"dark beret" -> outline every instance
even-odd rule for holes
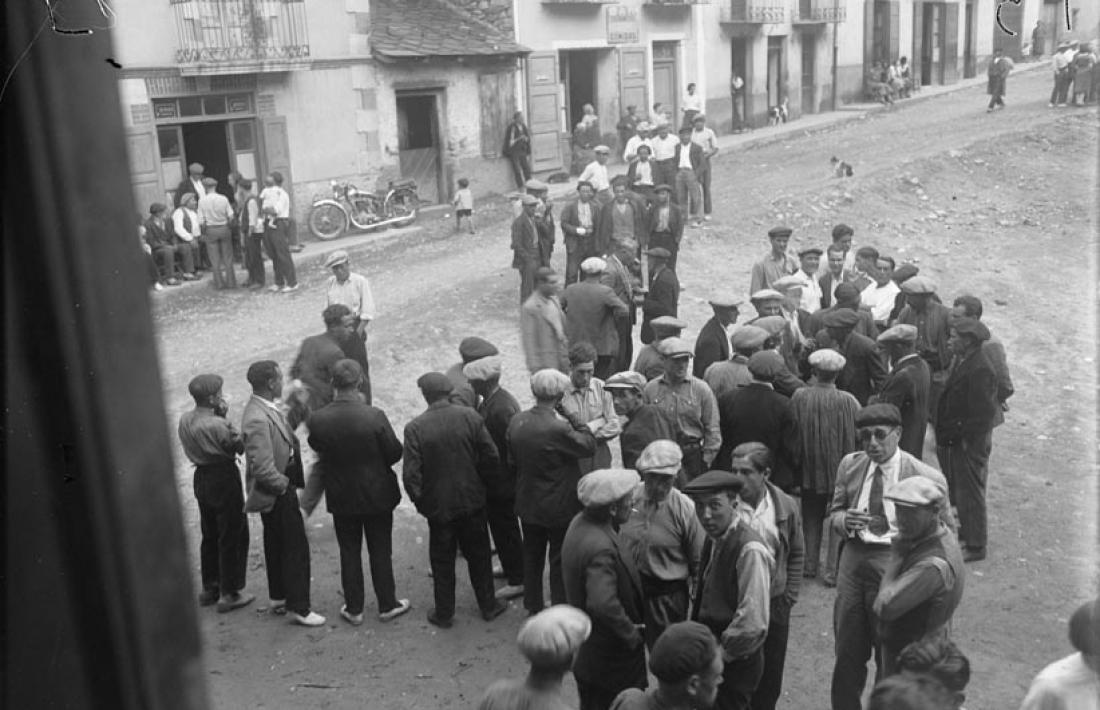
[[[837,300],[848,300],[861,297],[860,289],[851,282],[844,282],[836,287],[835,294]]]
[[[975,318],[962,318],[957,320],[953,327],[956,332],[961,335],[966,335],[974,338],[981,342],[989,340],[991,335],[988,329],[982,322]]]
[[[852,328],[858,324],[860,319],[858,313],[848,308],[836,308],[830,310],[823,315],[822,320],[822,324],[827,328]]]
[[[919,268],[912,264],[904,264],[897,268],[892,275],[892,279],[895,283],[900,284],[915,276],[919,273]]]
[[[654,644],[650,655],[649,668],[660,682],[672,684],[679,683],[687,679],[692,675],[703,672],[713,660],[717,650],[717,643],[713,634],[708,627],[698,622],[686,621],[673,624],[666,628]]]
[[[856,427],[862,427],[878,425],[899,426],[902,424],[900,411],[896,405],[883,403],[865,406],[856,414]]]
[[[433,394],[448,394],[452,392],[454,387],[452,382],[444,374],[437,372],[431,372],[421,376],[417,381],[417,385],[424,395]]]
[[[205,400],[207,398],[216,394],[222,389],[224,381],[221,376],[214,374],[200,374],[192,379],[188,386],[189,392],[196,402]]]
[[[702,474],[686,484],[682,491],[689,495],[693,494],[710,493],[725,491],[739,492],[743,486],[742,480],[730,472],[717,470],[713,470]]]
[[[789,237],[792,233],[792,229],[785,226],[776,226],[769,230],[768,233],[769,238],[774,237]]]
[[[854,234],[854,230],[846,224],[841,223],[834,226],[832,233],[832,238],[835,240],[839,239],[845,236]]]
[[[464,363],[468,363],[485,357],[499,355],[499,350],[491,343],[479,337],[467,337],[460,342],[459,349],[459,353]]]

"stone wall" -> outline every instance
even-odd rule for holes
[[[514,28],[512,0],[440,0],[468,13],[478,19],[494,27],[498,30],[514,38]]]

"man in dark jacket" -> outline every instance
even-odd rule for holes
[[[500,386],[502,363],[500,357],[494,355],[472,361],[463,368],[463,373],[480,400],[476,410],[483,418],[500,456],[500,462],[495,483],[487,488],[487,510],[489,527],[507,584],[497,591],[497,598],[510,599],[523,594],[523,544],[519,525],[515,510],[515,475],[510,463],[507,442],[507,430],[514,416],[521,411],[519,404],[511,394]]]
[[[672,188],[666,184],[659,184],[654,190],[655,200],[648,214],[646,238],[642,244],[642,248],[664,248],[670,252],[669,267],[675,270],[676,260],[684,229],[684,219],[682,211],[671,201],[671,194]]]
[[[536,210],[540,203],[538,199],[531,195],[525,194],[521,197],[522,211],[513,221],[511,231],[511,247],[513,251],[513,260],[512,267],[519,271],[520,279],[520,305],[524,303],[534,290],[534,273],[540,266],[539,238],[535,220]]]
[[[171,285],[179,285],[180,280],[176,278],[176,270],[175,261],[176,249],[173,245],[171,226],[167,217],[168,209],[166,205],[158,202],[152,204],[149,209],[150,215],[144,224],[145,230],[145,240],[151,249],[158,267],[160,283]]]
[[[522,111],[516,111],[511,122],[506,129],[502,150],[502,154],[508,158],[511,164],[513,175],[517,188],[522,188],[531,175],[530,147],[530,132],[523,119]]]
[[[516,475],[516,512],[521,522],[524,552],[524,606],[530,615],[540,612],[544,605],[542,578],[549,547],[549,573],[551,602],[558,605],[566,602],[562,571],[561,549],[567,527],[580,508],[576,488],[581,476],[579,460],[595,456],[597,439],[584,422],[567,419],[560,402],[571,383],[568,376],[556,370],[544,369],[531,376],[531,390],[536,399],[535,407],[514,416],[507,430],[509,462]]]
[[[948,482],[951,503],[957,507],[959,520],[959,537],[965,561],[984,560],[986,553],[986,485],[995,417],[998,411],[996,378],[993,368],[982,351],[982,344],[990,338],[989,330],[977,319],[964,318],[955,320],[949,342],[955,360],[939,400],[935,428],[938,460]]]
[[[442,628],[453,626],[455,598],[455,561],[458,548],[467,560],[470,578],[483,618],[488,621],[497,618],[508,606],[495,598],[486,511],[486,487],[495,485],[500,461],[495,446],[482,418],[474,410],[448,401],[454,386],[445,375],[433,371],[420,377],[417,382],[429,408],[405,426],[403,480],[406,493],[429,525],[429,554],[434,586],[435,608],[428,613],[428,622]]]
[[[931,381],[928,399],[929,418],[935,417],[939,395],[942,391],[951,357],[947,344],[950,333],[950,309],[938,301],[935,284],[928,278],[919,274],[903,282],[900,287],[906,304],[899,313],[896,323],[916,326],[915,351],[929,366]]]
[[[570,344],[589,342],[596,350],[595,377],[605,379],[611,374],[618,358],[619,348],[619,334],[618,321],[629,321],[630,307],[617,296],[611,287],[600,282],[607,267],[607,262],[599,257],[590,257],[581,264],[582,280],[566,287],[559,300],[565,315],[565,332]]]
[[[602,256],[614,251],[619,244],[630,244],[635,247],[645,242],[647,235],[647,210],[643,199],[628,190],[626,176],[617,176],[611,183],[614,199],[601,208],[597,225],[595,245],[597,255]]]
[[[644,689],[647,685],[644,638],[642,633],[643,617],[642,584],[631,552],[620,540],[617,528],[631,518],[634,489],[641,482],[637,472],[627,469],[600,469],[583,477],[577,487],[577,493],[584,510],[572,520],[563,542],[563,573],[568,604],[586,612],[592,620],[592,632],[578,652],[573,669],[583,710],[607,710],[618,694],[628,688]]]
[[[480,399],[464,374],[464,369],[467,364],[482,358],[499,355],[499,351],[495,345],[484,339],[476,336],[471,336],[463,339],[459,345],[460,362],[451,365],[444,373],[451,381],[454,388],[449,398],[452,402],[473,408],[477,408]]]
[[[577,184],[578,200],[567,204],[563,210],[560,219],[567,256],[565,278],[566,286],[577,281],[581,261],[593,256],[599,256],[596,241],[596,227],[599,223],[601,205],[594,199],[595,192],[590,182],[582,181]]]
[[[649,258],[650,280],[649,290],[642,305],[643,319],[640,337],[643,344],[648,344],[654,340],[654,334],[650,322],[657,317],[666,316],[677,317],[680,286],[676,274],[668,265],[671,255],[667,249],[658,247],[649,249],[645,252]]]
[[[674,439],[675,435],[671,423],[659,408],[644,401],[643,391],[647,381],[642,374],[631,371],[624,371],[614,375],[607,380],[604,386],[605,390],[611,393],[616,412],[623,423],[619,439],[624,467],[633,469],[642,451],[653,441]]]
[[[410,605],[407,599],[397,600],[392,564],[393,511],[401,497],[393,465],[402,458],[402,446],[384,412],[365,403],[359,389],[363,375],[362,368],[353,360],[343,358],[332,367],[333,401],[310,416],[308,443],[318,455],[301,501],[301,507],[310,515],[323,493],[333,522],[340,553],[341,578],[345,603],[339,614],[352,625],[362,625],[365,593],[361,557],[362,540],[366,539],[372,579],[380,620],[387,621],[408,612]]]
[[[290,376],[301,382],[308,390],[310,411],[315,411],[332,401],[332,369],[337,362],[347,357],[340,344],[353,336],[353,324],[354,318],[347,307],[339,303],[326,307],[322,314],[326,331],[318,335],[307,337],[302,343],[297,357],[290,370]]]
[[[928,400],[931,381],[931,376],[927,362],[919,356],[915,349],[917,330],[915,326],[902,324],[890,328],[878,337],[878,341],[891,365],[891,369],[880,394],[872,397],[872,401],[892,404],[898,407],[902,417],[902,431],[899,447],[918,459],[922,458],[928,419]]]
[[[714,312],[713,317],[706,322],[700,331],[695,346],[693,368],[693,374],[701,379],[710,365],[716,362],[723,362],[729,360],[731,355],[729,338],[726,334],[726,328],[738,320],[740,302],[729,298],[708,301]]]
[[[855,332],[872,339],[876,338],[878,334],[878,329],[874,322],[873,316],[869,308],[861,305],[861,297],[860,292],[856,286],[848,281],[835,287],[835,303],[811,314],[807,320],[804,332],[808,337],[812,337],[824,327],[823,320],[829,313],[844,309],[855,311],[859,319],[854,329]]]
[[[854,395],[861,405],[867,405],[870,396],[879,392],[888,374],[880,352],[874,340],[853,331],[861,319],[855,311],[845,308],[840,309],[828,311],[823,319],[824,329],[815,335],[817,344],[822,347],[831,347],[841,353],[846,359],[846,363],[837,380],[837,387]]]
[[[553,206],[549,199],[549,185],[532,177],[525,182],[524,187],[526,194],[534,196],[540,201],[535,210],[534,220],[538,237],[538,246],[540,266],[550,268],[553,249],[555,244],[556,227],[553,212]]]

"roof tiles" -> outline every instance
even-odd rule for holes
[[[380,57],[394,59],[448,56],[486,56],[524,54],[530,51],[496,29],[455,7],[438,0],[371,0],[371,30],[370,40],[372,52]]]

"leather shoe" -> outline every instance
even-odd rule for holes
[[[226,613],[250,604],[256,599],[255,595],[249,594],[242,594],[238,591],[228,595],[222,596],[217,603],[217,611],[220,613]]]
[[[498,600],[494,607],[486,611],[482,611],[482,616],[485,621],[491,621],[502,615],[508,609],[508,605]]]
[[[219,599],[219,591],[215,588],[210,590],[205,590],[199,594],[198,599],[200,606],[211,606],[217,603]]]
[[[438,616],[436,610],[433,609],[428,613],[427,618],[428,622],[435,626],[445,629],[450,629],[453,625],[453,617],[442,618]]]
[[[974,562],[984,560],[986,557],[985,549],[981,548],[968,548],[963,549],[963,562]]]

